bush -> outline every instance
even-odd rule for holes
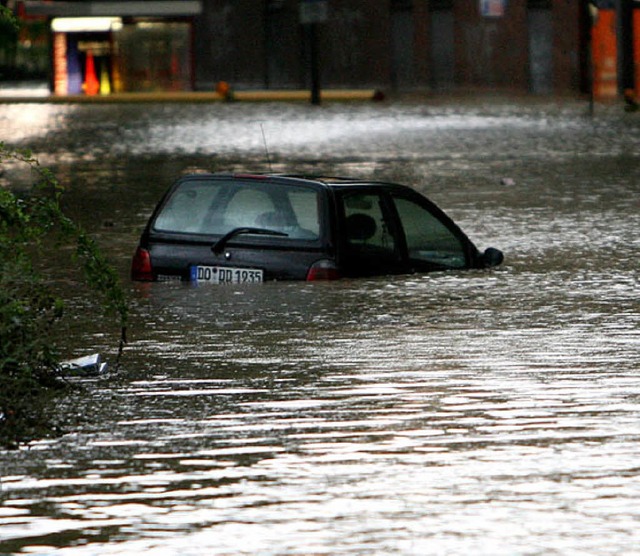
[[[119,358],[125,341],[128,310],[126,300],[117,275],[93,240],[74,222],[65,215],[59,205],[63,190],[51,172],[41,167],[28,151],[12,151],[0,142],[0,164],[9,161],[25,164],[31,168],[36,182],[29,194],[20,197],[5,188],[0,188],[0,445],[8,447],[57,432],[48,417],[48,402],[67,384],[61,379],[59,355],[51,336],[64,312],[64,303],[35,267],[34,260],[42,261],[44,238],[48,242],[53,237],[57,241],[74,247],[74,262],[83,272],[84,277],[91,290],[99,294],[106,314],[117,317],[121,330]]]

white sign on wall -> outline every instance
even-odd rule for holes
[[[487,17],[503,17],[505,13],[506,4],[506,0],[480,0],[480,11],[482,16]]]

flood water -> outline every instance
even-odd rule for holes
[[[88,380],[55,408],[70,430],[66,435],[0,454],[0,553],[77,556],[145,554],[360,555],[364,554],[441,555],[640,555],[640,117],[617,106],[597,106],[593,117],[584,102],[465,101],[308,105],[300,104],[0,105],[0,140],[31,148],[68,188],[66,207],[97,237],[122,275],[131,296],[132,324],[120,371]],[[505,263],[499,269],[319,283],[272,283],[241,287],[129,284],[127,268],[139,234],[158,197],[179,173],[194,168],[269,170],[345,174],[410,183],[425,193],[453,217],[482,250],[492,245],[505,251]],[[96,350],[112,360],[118,337],[74,296],[79,318],[66,324],[64,345],[72,357]],[[18,185],[29,177],[10,165],[0,179]]]

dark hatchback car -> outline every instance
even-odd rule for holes
[[[500,250],[489,248],[482,254],[455,223],[430,201],[412,189],[401,185],[344,178],[326,178],[268,174],[192,174],[178,179],[159,202],[143,233],[132,263],[132,279],[146,281],[180,279],[185,281],[218,283],[246,283],[270,280],[312,280],[490,267],[500,264],[503,258]]]

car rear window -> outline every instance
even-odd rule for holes
[[[284,240],[291,239],[316,240],[320,235],[319,191],[302,186],[274,183],[267,180],[225,180],[204,179],[183,181],[171,194],[158,214],[153,225],[154,230],[164,232],[215,235],[223,235],[237,228],[256,228],[286,233]]]

